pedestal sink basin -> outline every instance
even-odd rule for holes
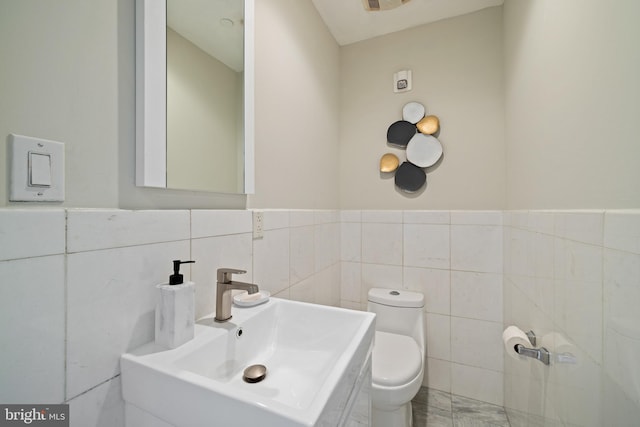
[[[121,357],[122,384],[128,425],[166,426],[261,426],[265,427],[332,426],[344,425],[356,400],[370,385],[370,362],[374,331],[374,314],[272,298],[267,303],[253,307],[232,308],[232,319],[224,323],[214,322],[213,315],[197,322],[194,340],[170,351],[151,342]],[[251,383],[243,379],[245,369],[253,365],[264,365],[267,373],[261,381]]]

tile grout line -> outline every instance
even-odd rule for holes
[[[65,402],[67,401],[68,391],[68,374],[67,370],[68,360],[68,328],[69,306],[68,275],[68,209],[64,209],[64,257],[63,261],[64,265],[63,277],[64,289],[64,332],[63,371],[64,375],[63,386],[63,398]]]

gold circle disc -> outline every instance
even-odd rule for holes
[[[437,132],[439,128],[439,121],[438,117],[431,115],[425,117],[417,123],[417,127],[420,132],[424,134],[431,135]]]
[[[398,168],[399,164],[399,160],[397,156],[391,153],[386,153],[381,157],[380,162],[380,172],[393,172]]]

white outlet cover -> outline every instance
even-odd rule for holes
[[[264,213],[261,211],[253,211],[253,238],[258,239],[263,238],[264,234]]]
[[[10,187],[9,201],[27,201],[60,202],[64,201],[65,191],[64,173],[65,169],[64,160],[64,144],[60,142],[14,134],[10,134],[8,139],[10,166],[9,188]],[[47,187],[30,185],[29,174],[29,159],[30,153],[35,154],[48,155],[50,159],[51,175],[51,185]]]

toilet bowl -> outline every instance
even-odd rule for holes
[[[368,311],[376,313],[376,327],[372,361],[372,406],[371,423],[372,427],[412,427],[412,418],[411,401],[421,387],[424,375],[425,343],[423,307],[424,307],[424,295],[420,293],[398,290],[373,288],[368,293]]]

